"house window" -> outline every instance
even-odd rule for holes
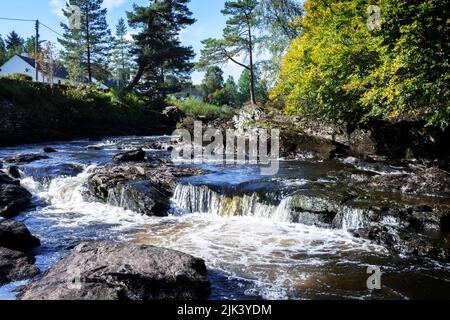
[[[61,80],[58,80],[58,85],[61,85]]]

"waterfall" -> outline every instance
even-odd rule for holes
[[[229,197],[218,193],[205,186],[181,185],[177,185],[172,201],[176,209],[184,213],[202,213],[215,214],[221,216],[251,216],[269,219],[280,222],[293,222],[291,211],[291,198],[286,198],[281,201],[279,205],[274,205],[263,203],[257,194],[246,195]]]

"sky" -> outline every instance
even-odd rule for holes
[[[221,36],[227,19],[221,13],[225,0],[191,0],[190,8],[197,20],[195,24],[182,31],[180,36],[183,44],[192,46],[199,57],[202,46],[200,41],[210,37],[217,38]],[[62,33],[60,22],[65,22],[65,18],[61,13],[61,8],[65,5],[65,0],[2,0],[0,6],[0,18],[38,19],[57,32]],[[114,31],[118,20],[122,17],[126,18],[126,12],[132,10],[133,4],[142,5],[147,5],[150,0],[104,0],[104,6],[108,8],[108,22],[112,31]],[[21,37],[25,38],[34,35],[34,22],[8,21],[0,20],[0,35],[4,37],[14,29]],[[226,78],[230,74],[237,80],[242,72],[242,68],[230,62],[224,69]],[[56,43],[58,35],[51,31],[41,27],[41,39],[48,40]],[[192,74],[193,82],[197,84],[201,82],[203,75],[197,71]]]

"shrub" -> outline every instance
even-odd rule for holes
[[[227,118],[231,117],[234,113],[233,109],[228,106],[221,107],[211,104],[207,103],[195,98],[189,98],[185,100],[179,100],[172,97],[167,98],[167,103],[176,106],[186,113],[186,114],[191,115],[197,118],[206,118],[210,119],[221,118]]]
[[[4,76],[1,78],[7,79],[19,81],[30,81],[34,80],[28,75],[19,73],[15,73],[15,74]]]

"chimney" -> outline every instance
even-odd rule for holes
[[[23,57],[27,57],[28,59],[29,55],[29,54],[25,52],[22,52],[21,56]]]

